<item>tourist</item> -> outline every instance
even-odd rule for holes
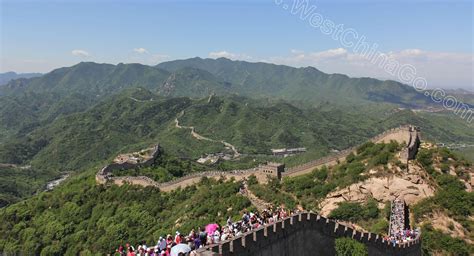
[[[209,244],[216,244],[234,238],[263,226],[271,224],[283,219],[300,211],[299,209],[290,211],[286,210],[282,207],[270,208],[255,212],[249,211],[243,211],[241,219],[237,221],[233,221],[231,217],[228,217],[224,226],[217,225],[216,229],[207,233],[204,226],[199,228],[197,233],[193,228],[185,238],[179,231],[176,231],[174,238],[169,234],[165,238],[159,237],[156,246],[148,248],[145,241],[140,242],[136,251],[133,246],[127,243],[125,247],[119,246],[116,251],[117,255],[138,256],[160,256],[164,255],[169,256],[172,247],[181,243],[187,243],[193,251],[203,247]],[[421,234],[419,229],[412,230],[405,228],[405,201],[397,199],[392,202],[390,221],[389,235],[383,238],[385,242],[395,246],[399,244],[415,240]],[[189,255],[194,255],[194,252]]]
[[[212,240],[213,240],[213,244],[215,244],[219,243],[220,239],[220,235],[219,228],[217,228],[214,232]]]
[[[116,254],[117,254],[121,256],[127,255],[126,254],[126,253],[124,248],[121,244],[117,250],[116,249]]]
[[[180,244],[182,242],[182,238],[180,232],[178,231],[176,231],[175,239],[174,240],[175,244]]]
[[[159,251],[159,252],[164,251],[165,251],[167,243],[166,240],[162,237],[160,237],[157,244]]]
[[[200,240],[200,244],[203,246],[206,246],[207,242],[207,232],[206,232],[204,227],[201,227],[201,231],[199,235]]]
[[[201,247],[201,240],[199,236],[196,236],[194,239],[194,248],[197,249]]]
[[[135,256],[136,255],[133,248],[131,247],[129,247],[128,250],[127,256]]]

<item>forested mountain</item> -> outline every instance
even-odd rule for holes
[[[267,160],[282,161],[291,166],[319,158],[335,150],[341,150],[361,143],[387,129],[410,123],[421,128],[423,139],[434,141],[474,144],[474,126],[447,112],[430,113],[406,108],[430,106],[425,97],[406,85],[391,81],[384,81],[368,78],[352,78],[337,74],[328,75],[312,67],[299,68],[263,63],[253,63],[223,59],[216,60],[195,58],[163,63],[155,67],[138,64],[111,64],[83,63],[55,70],[40,77],[13,80],[0,88],[0,211],[1,218],[7,220],[1,225],[0,252],[29,252],[51,254],[84,251],[107,252],[115,241],[128,238],[137,238],[144,233],[139,229],[147,229],[144,239],[155,239],[156,235],[174,228],[175,222],[185,228],[210,221],[218,215],[223,218],[224,211],[233,216],[250,205],[247,199],[236,195],[239,186],[233,183],[203,181],[198,187],[191,187],[173,194],[127,186],[109,189],[94,184],[93,176],[96,171],[119,153],[135,151],[160,142],[164,150],[168,164],[155,176],[168,180],[199,170],[216,169],[225,170],[255,166]],[[232,144],[242,157],[209,167],[191,168],[197,158],[210,153],[230,152],[223,142]],[[307,153],[281,159],[270,156],[271,148],[306,147]],[[307,193],[320,192],[316,187],[309,192],[306,187],[297,187],[299,180],[295,179],[292,197],[302,203],[308,203]],[[66,184],[50,192],[44,192],[45,184],[65,173],[72,176]],[[146,207],[130,203],[146,196],[146,204],[160,202],[159,206],[151,208],[149,214],[142,214]],[[201,136],[210,140],[199,139],[191,133],[191,127]],[[346,172],[336,170],[340,177],[346,177],[351,171]],[[198,222],[177,219],[179,215],[192,219]],[[123,232],[131,224],[138,228]],[[198,198],[207,198],[193,207]],[[71,241],[82,241],[71,247]],[[155,221],[151,216],[160,216]]]
[[[192,58],[161,63],[157,67],[165,69],[171,72],[187,67],[198,68],[209,72],[221,79],[232,84],[233,91],[242,95],[253,97],[272,97],[284,99],[290,101],[304,102],[308,104],[320,104],[326,102],[331,102],[345,105],[360,104],[374,102],[392,103],[410,107],[419,107],[430,103],[427,98],[409,86],[393,81],[383,81],[371,78],[353,78],[340,74],[326,74],[313,67],[297,68],[266,63],[253,63],[242,61],[233,61],[225,58],[211,59]]]
[[[57,69],[40,77],[14,80],[0,88],[0,125],[2,129],[0,133],[0,142],[8,132],[23,129],[28,131],[44,122],[49,122],[58,116],[82,111],[109,96],[127,88],[142,87],[168,97],[184,96],[189,97],[205,97],[211,94],[224,95],[234,94],[254,98],[266,98],[281,99],[304,106],[316,106],[329,103],[345,106],[361,105],[373,103],[396,104],[400,106],[419,107],[431,104],[427,98],[410,87],[393,81],[384,81],[368,78],[352,78],[338,74],[326,74],[312,67],[299,68],[263,63],[252,63],[240,61],[233,61],[221,58],[217,60],[195,58],[191,59],[167,62],[154,67],[138,64],[120,64],[116,65],[85,62],[69,67]]]
[[[316,108],[299,108],[285,102],[259,101],[239,96],[216,96],[199,99],[162,97],[144,88],[132,88],[107,97],[86,111],[61,116],[28,131],[26,128],[8,136],[0,146],[0,162],[25,166],[29,165],[38,175],[34,183],[38,184],[38,179],[45,181],[67,171],[80,171],[106,161],[120,152],[139,149],[157,143],[162,144],[170,154],[178,157],[196,159],[205,154],[225,151],[223,144],[218,141],[223,140],[234,145],[240,153],[248,155],[271,155],[270,149],[288,147],[306,147],[308,152],[299,156],[287,159],[289,164],[300,163],[325,155],[332,149],[341,150],[360,143],[386,129],[409,123],[422,127],[426,138],[441,141],[459,140],[473,143],[474,133],[470,126],[457,119],[447,120],[446,124],[455,125],[456,129],[448,128],[434,116],[416,114],[408,110],[391,112],[392,108],[380,106],[378,110],[384,109],[385,115],[369,115],[347,108],[328,106]],[[182,126],[193,126],[199,134],[215,140],[216,142],[198,140],[191,136],[190,129],[178,129],[174,121],[178,118]],[[24,195],[21,191],[12,191],[9,187],[7,194]],[[22,182],[32,182],[20,175]],[[15,176],[9,171],[10,180],[15,180]],[[17,115],[11,115],[12,120],[16,120]],[[6,178],[3,184],[9,184]],[[25,186],[18,186],[20,190]]]
[[[155,89],[163,83],[170,74],[166,71],[139,64],[121,64],[115,65],[91,63],[80,63],[71,67],[57,69],[41,77],[15,80],[0,88],[0,143],[4,134],[21,131],[28,132],[41,125],[49,122],[61,115],[65,115],[85,110],[90,107],[108,97],[127,88],[136,87]]]
[[[185,67],[181,69],[173,71],[166,81],[158,87],[158,93],[161,95],[171,97],[183,96],[192,97],[205,97],[214,94],[223,95],[230,94],[234,91],[233,85],[218,78],[205,70],[189,67]]]
[[[194,127],[204,136],[233,143],[243,154],[268,154],[271,148],[303,146],[309,149],[308,153],[289,161],[300,162],[324,155],[331,149],[341,149],[361,142],[382,130],[402,124],[410,123],[421,126],[429,139],[445,142],[470,142],[473,137],[472,126],[446,114],[414,113],[408,110],[398,110],[396,106],[413,106],[425,103],[422,96],[409,87],[392,81],[383,81],[367,78],[352,78],[337,74],[329,75],[311,67],[299,68],[263,63],[252,63],[221,58],[217,60],[194,58],[163,63],[155,67],[138,64],[120,64],[116,65],[85,62],[69,67],[59,68],[40,77],[13,80],[0,88],[0,163],[30,165],[41,181],[35,180],[34,184],[38,185],[64,171],[77,171],[106,160],[122,150],[144,146],[158,141],[179,157],[195,158],[203,154],[219,152],[223,149],[223,144],[195,140],[186,129],[176,129],[174,121],[179,114],[181,124]],[[16,178],[10,168],[3,182]],[[19,198],[26,193],[13,192]],[[6,191],[12,191],[11,186],[6,186]],[[27,177],[22,183],[29,182]]]
[[[43,75],[40,73],[22,73],[10,72],[6,72],[4,73],[0,73],[0,86],[6,84],[12,80],[22,78],[28,78],[37,77]]]
[[[157,143],[163,145],[170,154],[180,157],[196,159],[203,154],[221,152],[225,150],[221,143],[198,140],[192,137],[189,129],[178,129],[175,125],[175,119],[179,117],[180,125],[196,126],[196,131],[217,141],[224,140],[235,145],[240,152],[246,154],[270,154],[270,148],[305,146],[309,151],[300,161],[307,160],[326,154],[331,149],[342,149],[361,142],[388,127],[401,124],[396,120],[391,123],[378,123],[377,118],[366,118],[356,113],[350,114],[338,109],[299,109],[287,103],[266,103],[236,96],[230,97],[215,96],[209,99],[163,98],[143,88],[125,90],[119,94],[106,97],[99,103],[88,110],[58,117],[28,130],[25,128],[8,136],[0,146],[0,162],[24,166],[31,165],[30,171],[37,175],[25,177],[24,172],[17,169],[18,175],[11,169],[5,171],[5,177],[2,181],[4,193],[21,198],[25,195],[25,187],[30,194],[42,186],[27,186],[27,184],[39,184],[53,178],[66,171],[80,171],[108,160],[120,152],[139,149]],[[12,180],[24,185],[11,187]],[[14,114],[10,116],[14,121],[19,116]]]

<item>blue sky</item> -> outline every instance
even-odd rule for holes
[[[162,61],[192,57],[226,57],[251,61],[265,61],[298,66],[312,65],[326,72],[346,73],[352,76],[370,76],[382,78],[391,78],[382,71],[357,62],[351,55],[351,50],[345,48],[337,41],[315,29],[296,15],[276,4],[275,0],[241,1],[153,1],[135,0],[117,1],[105,0],[65,1],[1,0],[1,61],[0,72],[10,71],[25,72],[46,72],[58,67],[72,65],[80,61],[91,61],[113,63],[126,62],[139,62],[152,65]],[[315,4],[320,14],[338,24],[353,28],[366,37],[368,42],[377,43],[381,52],[389,53],[403,61],[417,66],[421,74],[426,76],[432,86],[472,88],[473,7],[470,1],[326,1],[309,1]],[[438,74],[446,68],[447,73],[457,72],[446,76]],[[291,5],[294,0],[282,0]],[[328,53],[340,53],[336,58]],[[408,56],[414,52],[417,56]]]

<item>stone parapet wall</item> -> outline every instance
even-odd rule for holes
[[[244,234],[240,236],[227,241],[201,248],[196,251],[198,255],[204,256],[217,255],[258,255],[262,256],[279,255],[336,255],[335,248],[335,238],[348,237],[364,243],[367,247],[369,255],[403,255],[416,256],[421,255],[421,241],[419,236],[414,240],[406,243],[393,245],[388,243],[379,235],[372,233],[363,233],[329,219],[313,213],[299,213],[289,217]]]

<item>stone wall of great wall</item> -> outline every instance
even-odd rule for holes
[[[358,145],[339,152],[295,167],[285,169],[283,172],[278,171],[269,173],[264,171],[273,164],[264,165],[254,168],[242,170],[224,171],[210,171],[191,174],[165,183],[159,183],[147,177],[141,176],[133,177],[129,176],[117,177],[113,177],[110,173],[114,170],[125,170],[143,167],[152,165],[160,153],[160,148],[158,144],[154,149],[151,159],[145,162],[137,164],[126,163],[113,163],[104,167],[97,173],[96,178],[97,183],[102,184],[110,182],[119,185],[125,184],[125,183],[144,186],[155,186],[166,192],[171,191],[180,187],[185,187],[199,182],[204,177],[223,177],[227,179],[233,178],[238,181],[247,178],[251,175],[256,175],[258,182],[266,182],[268,175],[277,177],[296,176],[311,172],[314,169],[324,165],[328,166],[335,165],[338,161],[342,161],[350,153],[355,151]],[[370,139],[371,142],[387,142],[394,140],[400,143],[404,142],[408,145],[401,153],[401,159],[413,159],[416,154],[420,142],[419,135],[419,129],[410,125],[406,125],[388,130]]]
[[[287,256],[296,255],[335,255],[335,238],[346,237],[360,241],[366,245],[370,256],[389,255],[416,256],[421,255],[421,241],[420,237],[406,243],[393,245],[386,241],[380,236],[376,234],[359,232],[352,228],[315,214],[306,212],[297,214],[229,240],[213,245],[198,249],[197,254],[202,256],[227,255],[255,255],[262,256],[283,255]],[[269,174],[275,176],[295,176],[307,173],[314,169],[323,165],[331,165],[336,164],[338,160],[342,160],[351,152],[355,151],[357,147],[353,147],[329,156],[295,167],[287,169],[280,173],[284,166],[273,163],[255,168],[244,170],[236,170],[227,172],[215,171],[203,172],[189,175],[169,182],[161,183],[156,182],[149,178],[141,176],[137,177],[111,177],[111,172],[115,170],[124,170],[143,167],[152,165],[161,152],[158,144],[154,149],[150,159],[142,163],[133,164],[129,163],[113,163],[104,167],[97,173],[96,178],[97,183],[102,184],[110,183],[121,185],[126,183],[144,186],[154,186],[165,192],[197,183],[204,177],[223,177],[227,179],[233,178],[239,181],[254,174],[261,183],[267,180]],[[411,126],[402,126],[387,131],[370,139],[374,143],[394,140],[400,143],[406,142],[407,146],[401,154],[401,158],[413,159],[418,149],[419,141],[419,130]]]
[[[108,165],[104,167],[96,174],[95,178],[97,183],[102,184],[109,182],[119,185],[126,183],[145,186],[156,186],[160,184],[158,183],[148,177],[143,176],[131,177],[133,176],[115,177],[111,176],[112,171],[117,170],[126,170],[138,168],[146,167],[150,166],[154,164],[156,159],[161,153],[161,149],[159,145],[153,146],[153,150],[149,159],[141,163],[137,163],[135,164],[127,162],[119,163],[113,163]]]
[[[335,239],[343,237],[352,238],[361,242],[366,245],[370,256],[390,256],[394,255],[409,256],[416,256],[421,255],[421,241],[420,237],[406,243],[393,245],[384,240],[381,236],[373,233],[363,233],[329,219],[313,213],[299,213],[274,223],[252,231],[230,240],[198,249],[197,254],[202,256],[227,255],[256,255],[260,256],[283,255],[287,256],[296,255],[303,256],[308,255],[336,255],[335,248]]]
[[[411,146],[411,141],[418,141],[417,146],[406,147],[403,151],[401,157],[404,159],[414,159],[412,158],[408,158],[408,155],[414,157],[418,148],[419,142],[419,130],[415,129],[414,126],[406,125],[395,128],[386,131],[370,139],[371,142],[376,143],[385,142],[389,142],[392,140],[402,143],[404,142]],[[286,169],[282,176],[296,176],[307,173],[311,172],[315,168],[323,166],[323,165],[330,166],[337,164],[338,161],[344,160],[346,156],[350,153],[355,151],[360,145],[343,150],[337,153],[312,161],[306,163],[298,166]]]

